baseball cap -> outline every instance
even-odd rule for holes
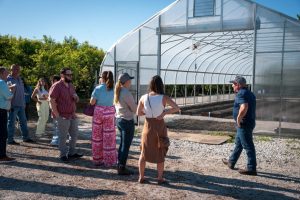
[[[242,76],[236,76],[235,79],[230,81],[230,83],[247,84],[246,83],[246,79]]]
[[[127,81],[131,79],[133,79],[135,78],[131,76],[127,73],[122,73],[124,74],[120,74],[118,78],[119,81],[123,84]]]

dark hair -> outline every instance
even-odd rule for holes
[[[164,85],[162,80],[160,76],[158,75],[154,75],[156,76],[153,76],[149,84],[149,86],[148,91],[150,92],[154,92],[158,94],[163,94],[161,95],[165,94],[164,89]]]
[[[109,90],[113,89],[114,83],[113,77],[113,73],[110,71],[103,71],[101,77],[106,84],[107,90]]]
[[[72,69],[68,68],[62,68],[60,72],[60,74],[65,74],[66,72],[67,71]]]
[[[51,81],[53,81],[51,82],[58,81],[60,80],[60,76],[56,75],[54,75],[51,77]]]
[[[6,68],[1,66],[0,69],[0,74],[3,74],[6,69]]]

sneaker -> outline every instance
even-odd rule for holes
[[[256,170],[252,171],[250,171],[246,169],[242,169],[238,170],[239,173],[243,175],[249,175],[256,176],[257,175],[257,171]]]
[[[123,166],[119,166],[118,169],[118,175],[133,175],[134,174],[133,171],[130,170]]]
[[[229,168],[233,170],[234,169],[234,165],[227,160],[228,159],[223,158],[222,161],[223,163],[229,167]]]
[[[24,139],[23,142],[30,143],[36,143],[34,140],[30,139]]]
[[[66,156],[62,156],[64,157],[60,157],[60,160],[64,162],[69,162],[69,158]]]
[[[2,158],[0,158],[0,163],[6,163],[15,161],[15,158],[11,158],[7,156],[6,156]]]
[[[58,146],[58,142],[55,141],[51,141],[50,145],[53,146]]]
[[[13,140],[14,141],[8,142],[7,143],[7,144],[12,145],[19,145],[21,144],[17,142]]]
[[[79,158],[83,156],[83,154],[76,153],[72,155],[68,155],[68,158],[73,159]]]

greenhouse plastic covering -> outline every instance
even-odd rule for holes
[[[129,72],[137,78],[134,83],[136,99],[146,92],[147,86],[152,76],[159,74],[166,85],[184,85],[184,87],[202,85],[219,85],[223,88],[229,88],[229,81],[237,75],[243,75],[258,98],[257,108],[257,115],[259,119],[274,121],[279,121],[281,129],[285,122],[299,123],[300,102],[299,98],[300,94],[297,89],[300,84],[300,28],[300,22],[295,19],[260,5],[248,0],[178,0],[153,16],[146,22],[117,41],[107,52],[100,70],[110,70],[115,73],[115,77],[122,72]],[[221,101],[225,98],[209,98],[209,101]],[[194,91],[194,99],[192,103],[201,103],[196,100],[197,95]],[[229,94],[225,99],[233,99],[229,89]],[[216,92],[224,95],[225,90]],[[211,10],[205,11],[205,4]],[[176,92],[171,95],[176,98]]]

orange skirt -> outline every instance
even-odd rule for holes
[[[159,138],[161,137],[163,138],[167,137],[167,129],[164,120],[158,120],[155,118],[146,118],[144,124],[142,135],[141,144],[141,152],[142,156],[145,160],[146,161],[152,163],[161,163],[165,161],[165,157],[168,150],[169,149],[161,145],[160,144]]]

